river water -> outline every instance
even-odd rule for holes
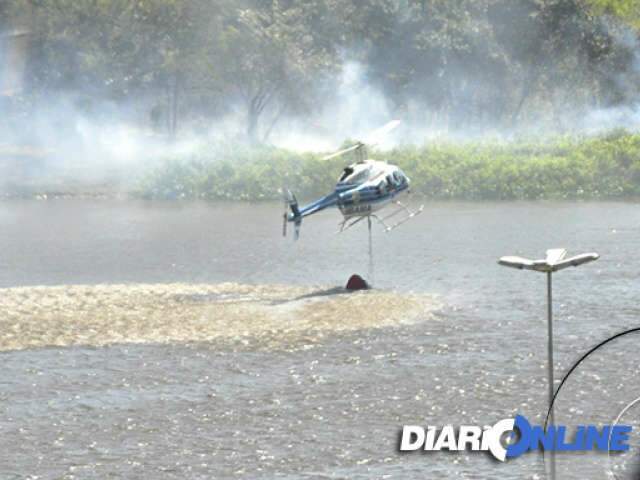
[[[0,479],[206,478],[369,479],[392,478],[545,478],[542,457],[534,452],[502,464],[483,453],[398,453],[398,433],[403,425],[488,425],[519,413],[540,424],[546,412],[546,287],[543,275],[498,267],[497,258],[508,253],[541,258],[548,247],[565,247],[575,254],[594,250],[602,256],[598,262],[558,273],[554,278],[556,370],[558,378],[589,348],[614,333],[639,325],[640,207],[632,203],[427,203],[423,214],[389,234],[374,229],[374,291],[348,296],[335,291],[353,273],[368,275],[367,230],[362,225],[336,236],[338,211],[328,211],[304,220],[299,242],[281,238],[281,204],[172,203],[121,201],[54,200],[0,202],[0,343]],[[556,421],[570,426],[592,422],[611,423],[626,405],[640,396],[637,337],[630,334],[594,354],[567,383],[558,400]],[[606,478],[608,468],[624,479],[635,471],[638,441],[632,433],[632,451],[610,461],[603,454],[557,454],[559,478]],[[622,422],[636,425],[640,410],[630,408]]]

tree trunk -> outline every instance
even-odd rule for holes
[[[251,101],[249,105],[248,111],[247,126],[247,136],[250,142],[254,144],[258,142],[258,128],[259,116],[260,114],[257,108],[256,109],[255,101]]]
[[[267,143],[272,132],[275,126],[281,117],[284,112],[286,108],[283,104],[278,111],[271,122],[269,126],[264,134],[262,139],[263,143]]]
[[[260,118],[268,104],[272,101],[274,94],[278,91],[278,87],[266,85],[259,88],[257,93],[253,96],[249,102],[247,116],[247,135],[250,142],[255,143],[260,143],[259,132],[259,122]],[[271,132],[269,128],[268,133]]]
[[[539,67],[538,62],[534,62],[529,66],[523,86],[521,92],[519,100],[514,111],[513,112],[511,120],[513,123],[517,122],[519,118],[524,105],[526,101],[529,97],[533,90],[539,75]]]
[[[174,75],[171,96],[170,116],[169,131],[171,137],[174,138],[177,132],[178,118],[178,101],[180,82],[179,74],[177,71]]]

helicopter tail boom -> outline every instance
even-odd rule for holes
[[[300,227],[302,222],[302,218],[313,214],[337,204],[338,195],[334,192],[311,203],[303,207],[299,207],[297,199],[291,192],[287,190],[285,200],[285,207],[283,231],[283,235],[286,236],[286,224],[289,222],[293,222],[295,227],[295,238],[296,240],[299,236]]]

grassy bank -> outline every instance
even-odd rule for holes
[[[617,131],[596,137],[574,138],[558,138],[542,142],[435,142],[422,147],[403,147],[387,152],[372,152],[371,157],[390,161],[399,165],[411,178],[413,191],[427,198],[442,199],[528,199],[627,198],[640,196],[640,135]],[[333,187],[342,167],[353,159],[345,157],[322,162],[318,154],[301,154],[280,149],[216,146],[186,158],[169,158],[143,179],[138,192],[141,196],[153,198],[260,199],[281,199],[280,189],[285,184],[303,198],[324,194]]]

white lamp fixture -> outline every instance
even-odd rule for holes
[[[547,274],[547,296],[548,318],[548,386],[550,417],[550,424],[554,426],[555,422],[553,407],[551,409],[554,393],[553,343],[552,304],[552,273],[566,268],[572,266],[576,267],[585,263],[597,260],[600,256],[596,253],[587,253],[575,256],[569,258],[565,258],[567,253],[566,249],[548,249],[544,260],[532,260],[517,256],[505,256],[500,258],[498,262],[501,265],[514,268],[538,271]],[[552,480],[556,479],[555,456],[555,452],[552,450],[550,468]]]

